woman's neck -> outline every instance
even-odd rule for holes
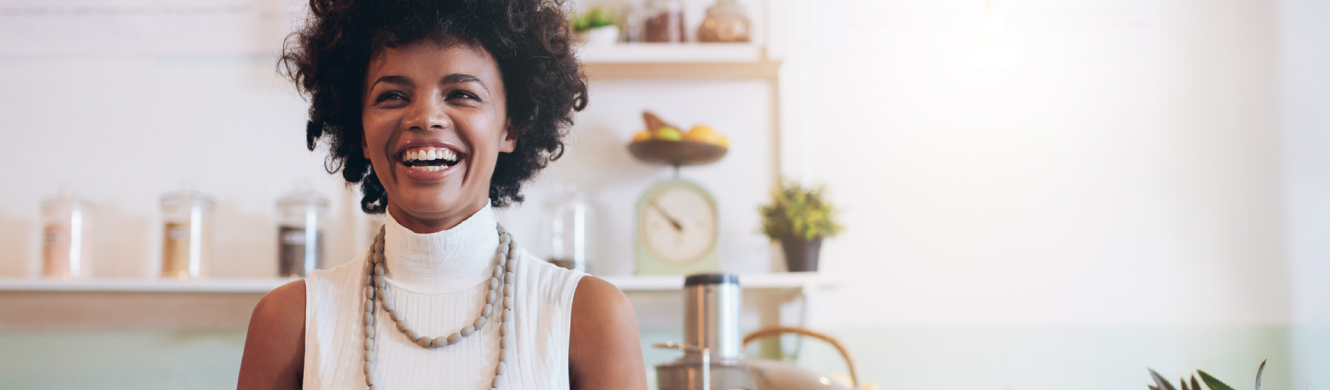
[[[390,202],[386,208],[388,213],[403,227],[413,232],[421,234],[427,234],[439,232],[451,229],[474,215],[479,211],[489,205],[488,198],[473,205],[466,205],[453,212],[446,211],[437,213],[410,212],[399,207],[395,204]]]

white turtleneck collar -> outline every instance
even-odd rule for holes
[[[416,233],[400,225],[390,213],[386,213],[384,253],[390,282],[399,287],[419,293],[438,294],[460,291],[473,287],[488,280],[496,263],[499,241],[494,214],[490,205],[486,204],[483,208],[453,228],[435,233],[423,234]]]

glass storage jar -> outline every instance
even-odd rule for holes
[[[646,17],[643,34],[645,42],[664,43],[681,43],[686,41],[684,27],[683,4],[681,0],[650,0],[647,6]]]
[[[327,212],[328,200],[311,191],[295,191],[281,198],[278,203],[279,218],[278,239],[279,251],[278,274],[283,277],[306,277],[315,269],[324,267],[324,236],[322,227]]]
[[[698,42],[750,42],[751,23],[742,7],[736,0],[717,0],[716,4],[708,8],[705,19],[698,28],[697,37]]]
[[[90,276],[90,265],[89,224],[91,208],[89,204],[71,193],[67,193],[42,201],[43,240],[42,253],[42,275],[47,278],[70,279],[81,279]]]
[[[586,271],[587,260],[589,224],[592,208],[584,193],[580,192],[574,184],[566,183],[553,200],[547,204],[547,228],[550,233],[547,240],[547,261],[564,268]]]
[[[189,191],[169,193],[163,196],[161,203],[163,223],[163,246],[161,276],[185,279],[204,278],[210,276],[211,270],[213,239],[212,234],[214,201],[210,197],[201,193]]]

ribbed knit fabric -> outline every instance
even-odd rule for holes
[[[429,234],[417,234],[399,225],[390,214],[385,225],[385,256],[387,260],[390,289],[398,309],[415,332],[433,337],[446,336],[473,322],[481,310],[498,252],[498,238],[492,209],[487,206],[451,230]],[[568,352],[571,310],[575,289],[583,273],[556,267],[524,251],[520,251],[516,268],[514,334],[509,337],[515,348],[498,389],[569,389]],[[363,273],[368,251],[355,261],[327,270],[314,271],[306,280],[306,308],[304,382],[305,389],[366,389],[363,371],[364,335],[360,315],[363,311]],[[377,353],[376,389],[390,390],[423,389],[488,389],[495,372],[500,337],[498,316],[494,316],[481,330],[457,344],[434,349],[421,348],[398,331],[385,311],[376,309]],[[524,241],[514,236],[520,247]]]

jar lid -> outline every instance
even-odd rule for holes
[[[49,210],[72,207],[90,208],[91,204],[84,199],[72,193],[64,193],[44,199],[41,203],[41,208],[44,210]]]
[[[162,207],[179,206],[199,206],[210,210],[213,208],[214,202],[212,197],[203,193],[194,191],[178,191],[165,193],[162,197],[161,202]]]
[[[278,200],[277,204],[279,207],[298,206],[314,206],[320,208],[328,208],[329,201],[316,192],[311,190],[298,190],[289,193]]]
[[[698,274],[690,275],[685,278],[685,286],[724,284],[732,284],[739,285],[738,275],[725,273],[712,273],[710,274]]]

